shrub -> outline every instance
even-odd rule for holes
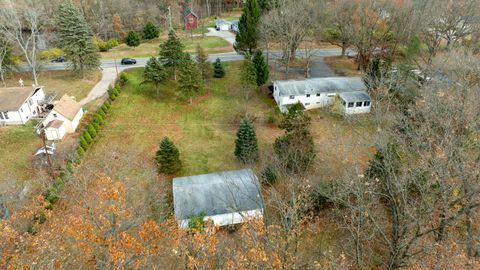
[[[107,107],[104,105],[103,104],[100,108],[100,110],[104,112],[106,114],[108,111]]]
[[[35,221],[40,224],[43,224],[46,220],[47,218],[45,213],[42,209],[39,214],[35,214],[34,217],[34,221]]]
[[[143,36],[144,38],[150,40],[159,37],[159,30],[157,26],[151,22],[148,22],[145,26],[143,30]]]
[[[224,66],[220,59],[218,58],[217,58],[213,65],[214,69],[214,77],[217,78],[223,78],[225,75],[225,71]]]
[[[100,108],[97,112],[97,114],[101,116],[103,120],[106,118],[106,113],[101,109]]]
[[[92,138],[92,139],[96,137],[97,133],[95,129],[92,124],[88,124],[86,128],[86,129]]]
[[[321,183],[315,186],[312,191],[310,196],[311,196],[312,205],[314,210],[318,211],[326,208],[332,205],[334,202],[332,199],[332,195],[334,188],[334,184],[331,182],[327,183]]]
[[[95,118],[94,118],[91,123],[91,124],[94,128],[98,135],[98,131],[100,130],[100,125],[98,121],[95,121]]]
[[[160,147],[156,154],[156,160],[158,165],[158,169],[160,173],[166,173],[170,174],[175,173],[181,170],[182,165],[181,161],[179,157],[180,154],[178,148],[174,144],[168,137],[164,137],[160,143]]]
[[[104,105],[106,109],[109,110],[111,106],[110,102],[108,100],[104,102],[103,105],[103,107]]]
[[[69,173],[73,173],[74,171],[74,166],[72,161],[71,160],[67,160],[66,165],[66,169]]]
[[[82,159],[85,154],[85,151],[83,147],[79,145],[76,151],[75,156],[75,161],[76,163],[80,163],[81,157]]]
[[[102,40],[102,39],[97,37],[96,39],[95,37],[95,43],[97,47],[97,49],[101,52],[106,52],[110,50],[112,48],[110,44],[106,41]]]
[[[204,219],[206,215],[206,213],[205,212],[201,212],[201,213],[195,216],[191,216],[189,219],[188,226],[189,229],[195,231],[202,231],[204,228],[205,227],[205,223]]]
[[[123,71],[120,75],[120,84],[123,86],[127,83],[129,79],[128,80],[128,75],[124,72]]]
[[[107,41],[110,47],[111,48],[115,47],[119,45],[119,43],[118,39],[114,38],[112,38]]]
[[[95,122],[99,124],[100,125],[102,125],[104,122],[104,117],[102,117],[102,115],[97,112],[94,117],[93,120],[93,122]]]
[[[84,150],[87,149],[89,144],[83,135],[81,137],[80,135],[79,144]]]
[[[116,83],[114,87],[115,91],[116,89],[117,95],[122,91],[121,85],[118,83]]]
[[[53,204],[57,202],[60,198],[58,192],[58,191],[55,187],[51,186],[44,194],[44,199],[51,204]]]
[[[277,176],[275,170],[270,166],[266,166],[268,167],[265,167],[260,176],[262,183],[273,185],[277,180]]]
[[[89,145],[91,144],[93,140],[89,133],[87,132],[89,131],[84,131],[81,136],[83,137],[88,144]],[[83,149],[86,150],[86,148]]]
[[[116,97],[115,93],[111,92],[110,94],[109,92],[109,98],[112,102],[113,101],[117,98]]]
[[[65,53],[62,49],[58,48],[53,48],[45,50],[40,53],[40,59],[44,60],[49,59],[50,59],[65,55]]]
[[[125,43],[130,47],[136,47],[140,45],[140,35],[135,31],[129,31],[125,40]]]

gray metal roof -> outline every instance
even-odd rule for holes
[[[368,101],[371,101],[371,99],[368,93],[364,91],[356,91],[352,92],[346,92],[340,93],[340,97],[346,102]]]
[[[183,220],[188,219],[192,216],[198,215],[203,212],[208,216],[252,210],[263,208],[263,202],[260,193],[260,186],[258,181],[251,169],[244,169],[243,170],[229,171],[183,177],[178,177],[173,179],[173,192],[175,215],[178,220]]]
[[[293,80],[275,81],[273,82],[277,87],[279,91],[279,96],[300,95],[322,93],[337,93],[357,91],[364,91],[367,89],[361,77],[328,77],[324,78],[316,78],[301,80]]]

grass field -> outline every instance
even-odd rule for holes
[[[164,34],[162,37],[149,41],[145,41],[140,44],[140,46],[133,48],[129,47],[125,44],[122,44],[107,52],[102,52],[100,56],[104,59],[107,59],[131,57],[133,58],[138,57],[149,57],[158,55],[159,49],[159,45],[166,40],[166,36]],[[195,36],[191,37],[189,33],[181,34],[181,38],[188,52],[194,52],[197,46],[198,45],[205,49],[206,52],[211,53],[217,53],[233,51],[233,47],[228,42],[221,38],[217,37],[207,37]]]
[[[79,76],[78,73],[70,71],[42,71],[38,79],[40,85],[44,86],[44,90],[47,92],[58,92],[58,99],[64,94],[75,96],[78,101],[87,96],[92,87],[101,79],[101,71],[94,71],[86,73],[84,77]],[[18,82],[21,77],[24,81],[24,85],[27,86],[34,84],[30,73],[17,73],[13,76],[6,80],[7,86],[18,86]]]
[[[333,56],[331,57],[326,57],[324,58],[327,65],[337,74],[341,76],[357,76],[361,75],[361,73],[357,68],[357,64],[354,57],[349,57]]]

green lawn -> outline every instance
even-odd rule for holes
[[[133,48],[129,47],[125,44],[122,44],[107,52],[102,52],[100,56],[104,59],[112,59],[116,58],[119,59],[127,57],[149,57],[158,55],[159,45],[166,40],[165,36],[160,37],[160,38],[149,41],[145,41],[140,44],[140,46]],[[191,36],[190,33],[183,33],[181,36],[181,41],[185,44],[187,52],[194,52],[197,44],[204,48],[207,53],[217,53],[233,51],[233,47],[225,40],[219,37],[202,37],[197,35]]]

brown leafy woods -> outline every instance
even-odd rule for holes
[[[64,198],[57,203],[54,210],[44,210],[46,205],[42,197],[36,198],[24,212],[18,212],[9,219],[1,221],[0,228],[2,259],[0,266],[7,269],[32,268],[58,268],[133,269],[177,268],[192,269],[241,269],[254,268],[267,269],[294,268],[297,263],[296,257],[299,236],[304,225],[299,218],[299,207],[286,204],[272,193],[272,199],[287,213],[280,225],[265,224],[262,219],[253,219],[239,227],[233,234],[225,231],[219,231],[208,222],[205,228],[194,230],[180,230],[173,218],[158,222],[142,214],[127,203],[128,193],[122,181],[115,181],[105,176],[99,176],[88,184],[72,179],[64,191]],[[38,220],[27,233],[23,225],[26,220],[32,220],[34,213],[44,213],[44,217],[39,216],[34,220]],[[291,191],[291,195],[297,197],[298,193]],[[295,219],[292,223],[286,222]]]

